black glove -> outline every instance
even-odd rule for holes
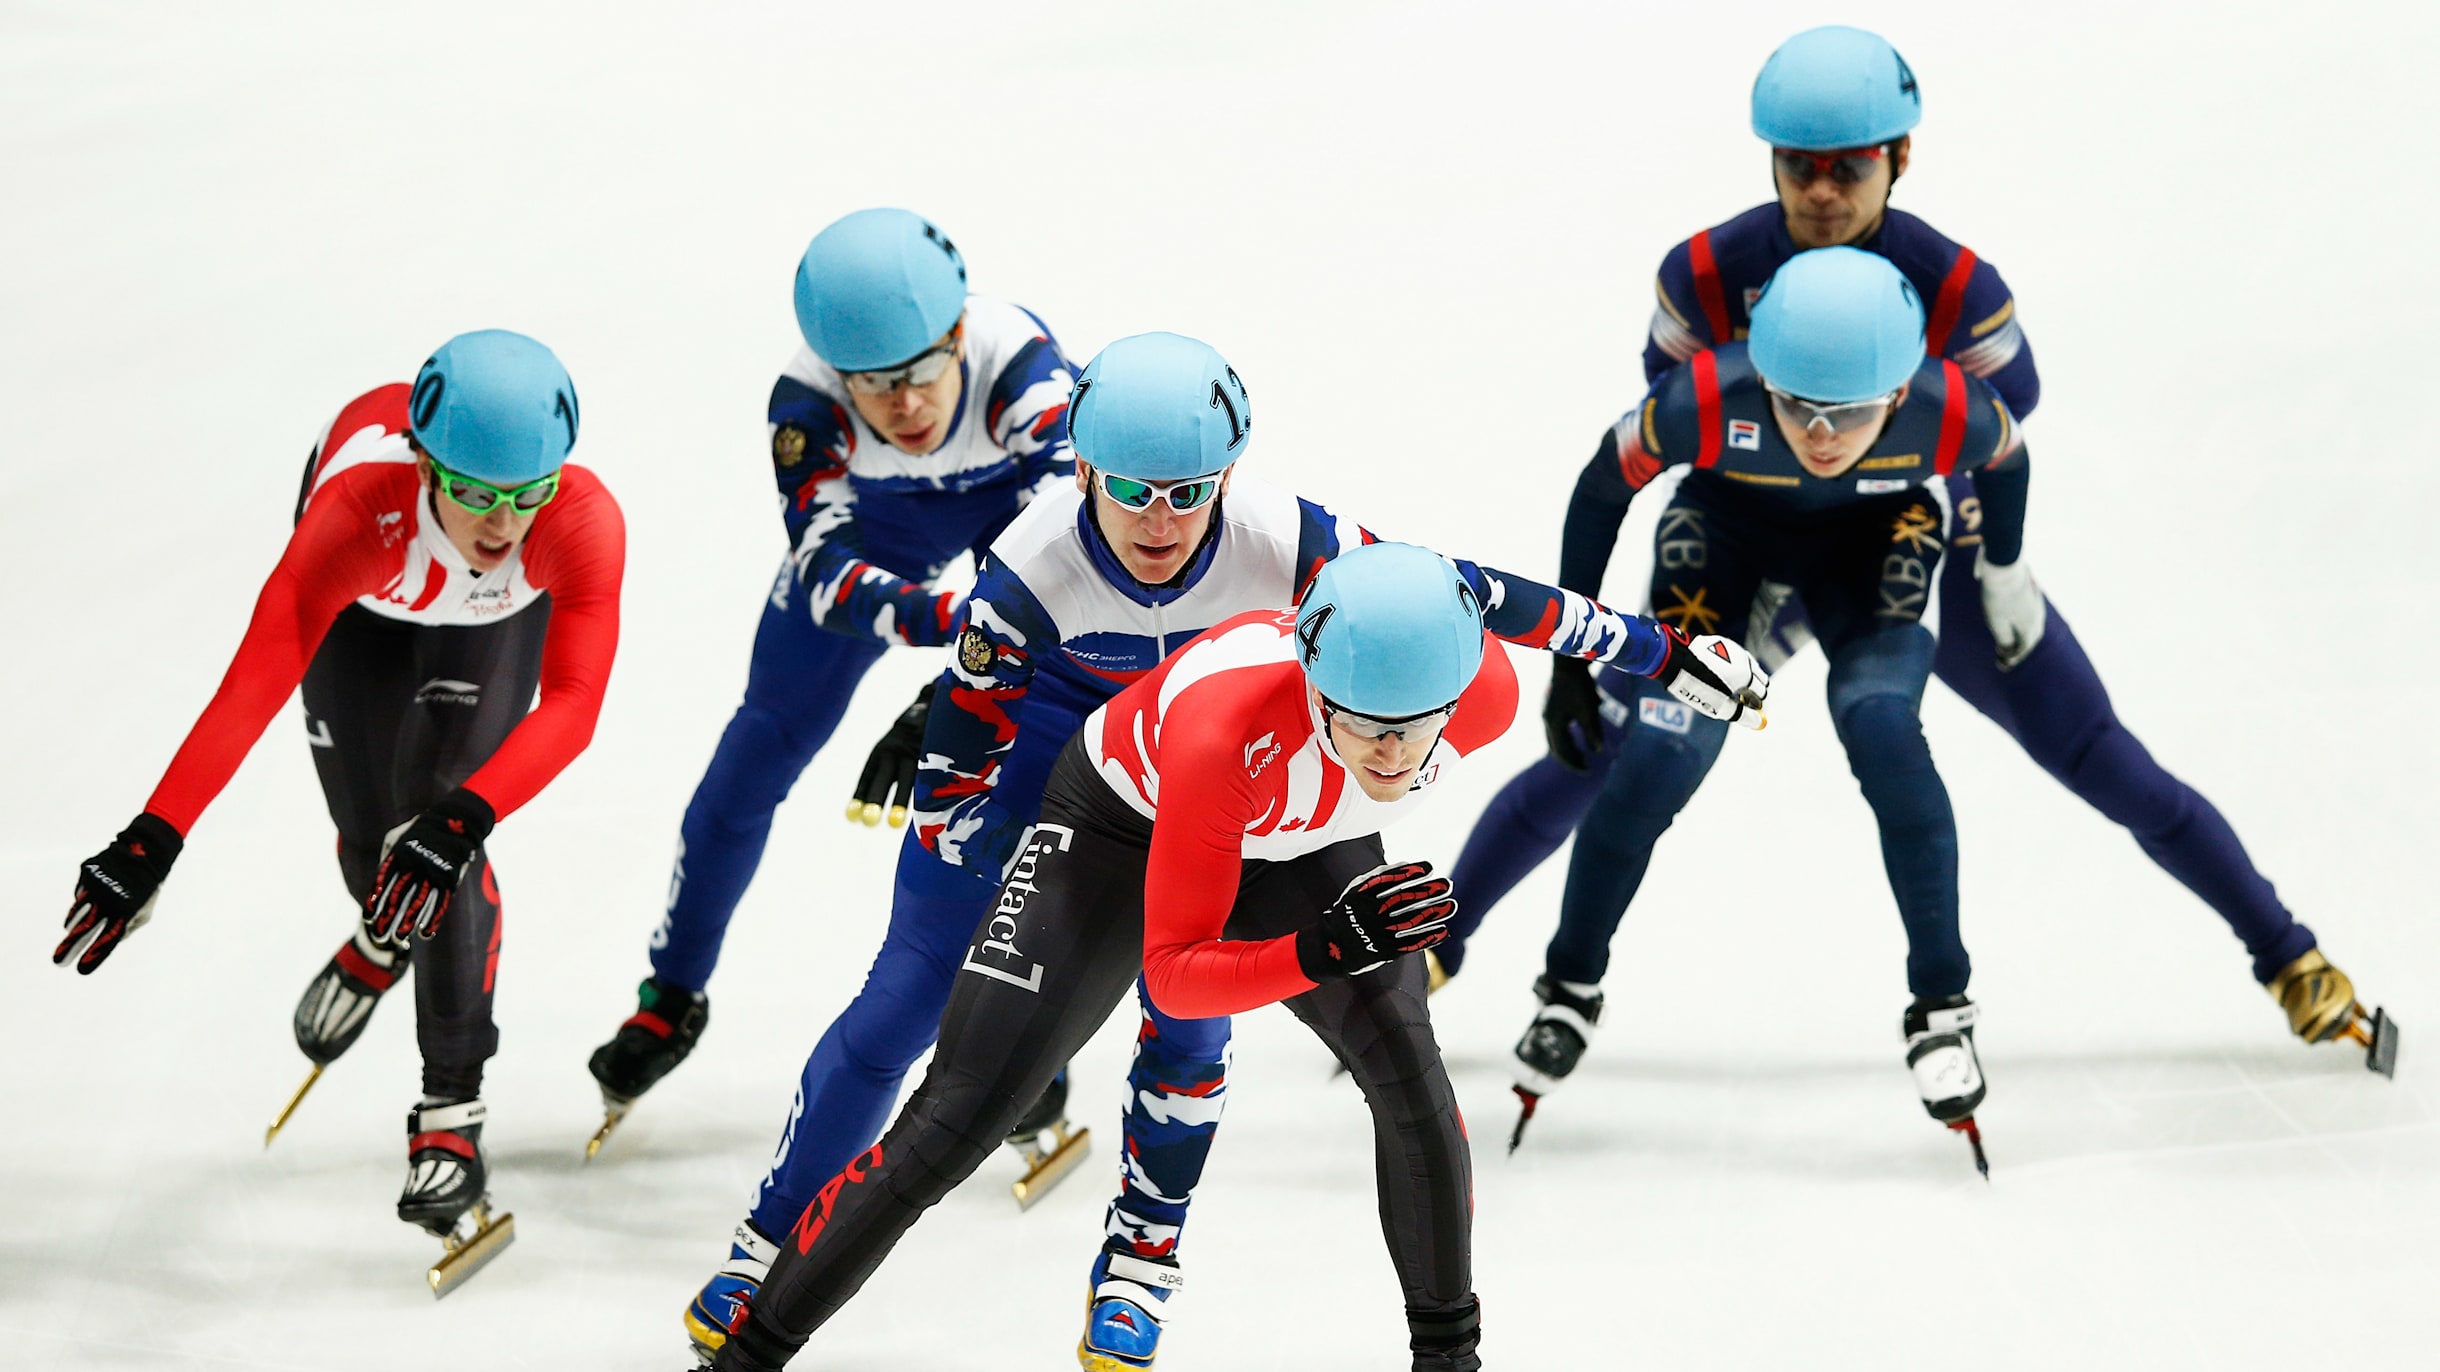
[[[450,907],[457,887],[497,821],[490,804],[461,786],[434,802],[425,812],[391,834],[363,916],[374,941],[406,948],[410,933],[431,937]]]
[[[1592,663],[1576,657],[1554,657],[1552,676],[1543,712],[1546,739],[1551,755],[1569,770],[1584,774],[1590,770],[1587,752],[1600,750],[1604,737],[1599,692],[1593,680]]]
[[[930,706],[938,680],[927,683],[870,752],[846,812],[849,821],[877,827],[887,805],[889,824],[894,828],[906,824]]]
[[[65,923],[68,932],[53,954],[54,965],[64,965],[74,956],[78,973],[91,975],[128,933],[148,922],[157,893],[182,848],[182,838],[167,821],[143,812],[120,832],[112,844],[82,863],[72,907]]]
[[[1320,921],[1296,934],[1296,949],[1300,970],[1313,982],[1349,977],[1371,970],[1398,956],[1420,951],[1441,942],[1457,909],[1448,879],[1432,876],[1430,863],[1417,862],[1379,867],[1352,880],[1335,903],[1322,912]]]

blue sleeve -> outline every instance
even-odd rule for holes
[[[1621,614],[1583,595],[1461,560],[1455,564],[1481,601],[1486,629],[1501,639],[1564,656],[1611,664],[1647,677],[1657,672],[1666,659],[1669,644],[1664,629],[1648,618]]]
[[[1059,631],[1036,597],[996,559],[982,569],[967,607],[967,619],[928,718],[911,807],[915,839],[944,862],[997,878],[1014,852],[1025,828],[1023,821],[995,801],[994,790],[1021,728],[1036,653],[1056,651]]]
[[[1295,597],[1300,602],[1305,591],[1324,564],[1349,546],[1359,546],[1377,541],[1372,533],[1361,526],[1334,514],[1319,504],[1299,497],[1297,501],[1299,517],[1299,542],[1294,565],[1296,569]]]
[[[1679,368],[1665,375],[1638,406],[1624,414],[1602,437],[1594,455],[1579,474],[1563,525],[1559,581],[1562,587],[1585,596],[1597,596],[1613,552],[1618,532],[1633,497],[1667,466],[1691,460],[1700,442],[1691,368]]]
[[[986,422],[992,440],[1019,460],[1027,499],[1047,483],[1073,478],[1074,463],[1066,420],[1076,372],[1041,319],[1027,311],[1039,334],[1022,346],[994,380],[987,397]]]
[[[1655,283],[1656,302],[1643,355],[1644,373],[1649,384],[1699,351],[1722,341],[1712,338],[1710,326],[1698,300],[1691,260],[1690,242],[1681,242],[1666,254]]]
[[[784,374],[775,384],[769,409],[775,474],[783,501],[783,513],[793,544],[792,575],[813,621],[824,629],[856,637],[921,646],[945,645],[961,622],[957,597],[902,578],[866,561],[856,513],[857,492],[847,470],[854,441],[843,404]]]
[[[844,478],[853,448],[852,426],[844,404],[784,374],[775,383],[768,406],[773,472],[782,503],[783,517],[792,546],[799,539],[809,518],[817,484]]]
[[[1937,342],[1938,353],[1955,361],[1995,390],[2018,419],[2029,416],[2040,398],[2040,385],[2033,354],[2017,316],[2013,295],[1993,264],[1978,259],[1965,289],[1957,317],[1946,338]]]
[[[1959,465],[1969,472],[1981,510],[1981,530],[1985,555],[1992,564],[2011,565],[2021,557],[2023,534],[2029,499],[2029,457],[2021,432],[2008,408],[1988,386],[1968,378],[1969,411],[1962,451],[1967,459]]]

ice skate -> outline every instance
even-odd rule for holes
[[[708,1022],[708,996],[649,977],[638,986],[639,1009],[621,1025],[612,1040],[596,1049],[588,1065],[601,1090],[606,1119],[586,1144],[586,1161],[594,1158],[637,1099],[690,1055]]]
[[[2367,1050],[2367,1068],[2393,1079],[2399,1039],[2397,1025],[2379,1007],[2367,1012],[2355,998],[2352,981],[2317,949],[2306,952],[2278,972],[2265,987],[2287,1014],[2292,1031],[2310,1045],[2346,1037]]]
[[[349,939],[309,983],[294,1012],[292,1027],[299,1050],[313,1063],[308,1076],[265,1133],[264,1146],[270,1146],[328,1066],[346,1052],[361,1035],[380,997],[406,973],[405,952],[374,942],[360,921]]]
[[[728,1259],[694,1297],[683,1317],[688,1336],[702,1365],[709,1367],[731,1333],[740,1326],[750,1310],[751,1302],[778,1256],[779,1244],[747,1220],[740,1223],[734,1234]]]
[[[1144,1257],[1106,1250],[1098,1254],[1091,1270],[1085,1331],[1076,1351],[1083,1372],[1128,1372],[1153,1366],[1162,1330],[1166,1299],[1183,1289],[1183,1275],[1174,1259]]]
[[[420,1226],[443,1240],[445,1255],[427,1271],[427,1282],[436,1299],[446,1295],[514,1242],[514,1216],[505,1212],[493,1216],[486,1191],[487,1171],[479,1142],[486,1109],[480,1098],[418,1106],[407,1118],[409,1172],[396,1209],[400,1219]]]
[[[1533,989],[1542,1006],[1514,1050],[1514,1090],[1521,1103],[1521,1113],[1509,1142],[1509,1153],[1516,1152],[1541,1097],[1553,1091],[1573,1072],[1590,1044],[1602,1012],[1604,997],[1598,985],[1555,981],[1546,975],[1537,978]]]
[[[1928,1114],[1966,1137],[1979,1172],[1987,1180],[1990,1172],[1974,1113],[1986,1096],[1986,1087],[1973,1040],[1979,1007],[1961,994],[1940,998],[1918,997],[1905,1013],[1902,1026],[1908,1065]]]
[[[1067,1090],[1067,1073],[1064,1068],[1005,1138],[1028,1168],[1024,1175],[1011,1187],[1020,1209],[1028,1209],[1087,1157],[1090,1150],[1090,1129],[1071,1127],[1064,1112]]]

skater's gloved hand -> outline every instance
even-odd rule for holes
[[[1671,695],[1709,717],[1759,730],[1768,724],[1763,712],[1770,678],[1753,655],[1735,641],[1711,634],[1691,639],[1674,627],[1662,626],[1669,642],[1669,652],[1654,677]]]
[[[1997,664],[2004,672],[2020,664],[2038,646],[2046,626],[2047,609],[2043,593],[2032,577],[2028,560],[2021,558],[2008,566],[1989,563],[1978,550],[1976,571],[1985,618],[1997,647]]]
[[[497,821],[490,804],[462,787],[442,797],[415,819],[389,833],[364,916],[373,940],[406,948],[411,933],[431,938],[450,907],[456,889]]]
[[[1458,907],[1447,879],[1433,876],[1429,862],[1380,866],[1353,879],[1317,923],[1297,933],[1296,949],[1300,970],[1313,982],[1353,976],[1377,967],[1398,956],[1421,951],[1441,942]]]
[[[1591,662],[1578,658],[1553,657],[1551,683],[1542,714],[1550,754],[1570,771],[1589,772],[1588,753],[1601,749],[1604,738],[1599,691],[1594,681]]]
[[[54,952],[53,963],[64,967],[73,957],[79,974],[92,974],[127,934],[150,920],[159,890],[182,847],[182,838],[168,822],[150,813],[139,814],[108,847],[82,863],[73,902],[65,924],[67,933]]]
[[[886,810],[890,827],[903,827],[907,820],[929,710],[937,685],[937,680],[927,683],[870,752],[847,809],[848,821],[878,827]]]

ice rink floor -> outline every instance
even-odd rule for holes
[[[588,1168],[581,1146],[600,1118],[584,1058],[631,1009],[681,809],[742,686],[749,634],[783,542],[764,468],[763,397],[794,342],[787,283],[807,237],[847,209],[903,203],[954,234],[980,288],[1036,308],[1079,362],[1117,335],[1174,328],[1227,352],[1260,409],[1249,467],[1400,538],[1547,576],[1567,491],[1601,429],[1637,398],[1652,270],[1668,245],[1768,194],[1745,92],[1780,39],[1832,19],[1888,33],[1920,74],[1928,112],[1896,199],[2002,267],[2042,366],[2028,554],[2143,739],[2223,808],[2327,952],[2406,1026],[2398,1079],[2371,1076],[2353,1049],[2297,1045],[2217,919],[1939,687],[1925,717],[1959,814],[1993,1181],[1916,1104],[1899,1052],[1903,949],[1869,823],[1827,724],[1817,655],[1781,676],[1768,734],[1740,737],[1663,848],[1617,947],[1604,1038],[1512,1158],[1506,1068],[1561,887],[1555,863],[1503,905],[1432,1012],[1477,1144],[1476,1267],[1488,1366],[1698,1369],[2420,1368],[2440,1345],[2440,931],[2433,919],[2432,531],[2430,73],[2440,28],[2428,6],[1460,6],[79,4],[0,2],[0,905],[13,932],[0,949],[0,1368],[681,1369],[680,1308],[715,1263],[776,1135],[802,1053],[858,984],[884,924],[891,841],[837,819],[864,751],[937,662],[893,653],[797,791],[732,932],[705,1044]],[[195,832],[155,919],[90,980],[48,966],[75,867],[133,815],[218,679],[287,529],[300,461],[335,409],[465,328],[529,331],[565,357],[586,401],[579,451],[624,502],[631,534],[625,644],[595,747],[492,842],[508,910],[487,1140],[516,1247],[438,1306],[421,1282],[436,1245],[391,1216],[415,1079],[409,1007],[388,1005],[269,1153],[261,1131],[301,1075],[289,1010],[351,922],[296,715],[284,715]],[[1300,1027],[1276,1008],[1241,1018],[1230,1108],[1182,1250],[1192,1279],[1161,1356],[1164,1370],[1404,1367],[1398,1295],[1377,1233],[1362,1103]],[[1071,1367],[1133,1023],[1123,1012],[1079,1059],[1075,1108],[1099,1146],[1086,1170],[1020,1216],[1002,1156],[928,1218],[796,1365],[872,1370]],[[1451,861],[1482,800],[1541,747],[1529,715],[1467,783],[1390,840],[1391,853]]]

